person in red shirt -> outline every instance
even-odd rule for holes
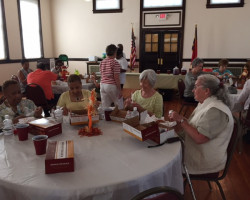
[[[100,90],[102,103],[102,107],[105,108],[110,107],[113,102],[116,106],[118,104],[118,100],[122,97],[120,81],[120,67],[119,63],[115,60],[116,57],[117,47],[113,44],[106,46],[106,50],[107,58],[102,61],[100,65],[101,79]]]
[[[48,70],[46,64],[39,62],[37,65],[37,69],[33,72],[29,73],[27,77],[27,82],[28,84],[33,83],[37,84],[42,87],[43,90],[45,94],[46,98],[50,104],[56,104],[59,97],[55,97],[52,91],[51,81],[54,81],[58,79],[58,75]]]

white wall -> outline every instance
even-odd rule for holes
[[[93,14],[92,9],[92,2],[87,2],[84,0],[41,0],[42,23],[44,48],[45,57],[56,57],[60,54],[66,54],[71,58],[86,58],[93,55],[101,57],[107,45],[112,43],[115,44],[122,43],[124,46],[124,51],[129,59],[131,42],[131,23],[134,23],[134,30],[136,38],[137,54],[137,59],[139,54],[139,32],[140,0],[123,0],[123,12],[110,14]],[[250,27],[248,21],[250,17],[250,0],[245,0],[245,6],[242,8],[232,8],[206,9],[206,0],[186,0],[186,15],[184,41],[183,58],[191,58],[191,49],[194,36],[195,23],[198,25],[198,56],[202,58],[250,58]],[[6,13],[8,37],[11,59],[21,59],[21,49],[19,27],[17,11],[17,0],[4,0]],[[21,64],[0,64],[0,85],[7,78],[16,73]],[[69,71],[72,72],[77,69],[82,73],[86,73],[86,62],[72,62],[69,62]],[[35,68],[35,63],[30,64]],[[184,63],[184,65],[189,65],[189,63]]]
[[[6,17],[6,22],[8,39],[10,59],[22,59],[21,44],[19,26],[18,11],[17,4],[17,0],[4,0],[5,13]],[[51,28],[51,19],[50,0],[40,0],[41,7],[42,29],[43,32],[44,54],[45,57],[53,57],[54,53]],[[11,78],[11,75],[14,74],[16,75],[18,70],[21,68],[21,64],[17,63],[11,64],[0,64],[0,86],[6,80]],[[36,62],[31,62],[29,66],[33,69],[37,68],[36,67]]]
[[[116,45],[121,42],[124,46],[124,51],[129,59],[131,43],[131,31],[132,27],[131,23],[134,23],[135,35],[137,37],[136,44],[138,47],[139,43],[139,12],[140,0],[123,0],[123,13],[103,14],[93,14],[92,9],[92,2],[87,2],[83,0],[52,0],[53,22],[53,35],[55,47],[55,55],[57,56],[63,53],[67,54],[70,58],[87,58],[90,56],[97,56],[101,57],[105,50],[106,46],[112,43]],[[81,74],[86,72],[86,62],[70,62],[70,66],[69,70],[73,71],[77,67]]]
[[[206,9],[206,4],[207,0],[194,0],[190,1],[186,0],[186,17],[185,24],[184,47],[184,58],[191,58],[192,51],[191,50],[194,36],[195,24],[197,24],[198,28],[198,56],[204,58],[250,58],[250,28],[249,24],[250,12],[250,0],[245,0],[245,4],[244,7],[238,8],[226,8],[210,9]]]

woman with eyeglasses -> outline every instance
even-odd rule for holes
[[[185,162],[190,174],[200,174],[217,172],[224,169],[227,158],[227,148],[233,131],[234,121],[229,106],[229,101],[226,88],[219,80],[218,78],[209,74],[198,76],[193,91],[195,100],[199,102],[197,107],[193,112],[188,120],[186,118],[174,111],[169,113],[169,118],[177,122],[177,128],[182,131],[179,131],[179,134],[184,136],[185,146]]]

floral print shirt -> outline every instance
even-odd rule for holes
[[[5,115],[9,115],[10,117],[10,119],[12,119],[21,115],[28,116],[33,116],[34,114],[35,109],[37,108],[33,101],[26,99],[22,99],[20,103],[17,106],[17,112],[15,112],[9,107],[5,104],[5,102],[0,105],[0,125],[1,125]]]

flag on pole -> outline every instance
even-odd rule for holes
[[[132,39],[131,43],[131,47],[130,62],[130,66],[131,70],[133,70],[135,65],[136,59],[136,52],[135,39],[133,27],[132,28],[132,32],[131,39]]]
[[[197,56],[198,51],[197,44],[197,25],[195,25],[195,32],[192,48],[192,54],[191,63]]]

